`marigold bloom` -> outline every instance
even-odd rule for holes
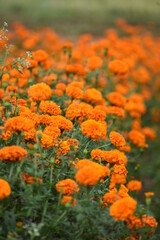
[[[27,155],[27,151],[25,149],[18,146],[13,146],[15,145],[11,146],[4,147],[1,149],[0,150],[0,160],[5,161],[21,161],[23,157]]]
[[[102,122],[100,122],[90,119],[91,120],[87,120],[81,124],[81,129],[83,134],[95,140],[101,139],[105,139],[106,138],[106,134],[107,128],[106,124]]]
[[[119,165],[115,164],[113,167],[113,172],[111,174],[111,183],[110,188],[112,188],[116,185],[114,184],[124,184],[126,183],[126,179],[128,171],[127,172],[126,168],[124,164]]]
[[[121,147],[126,145],[126,142],[123,136],[119,133],[115,131],[111,131],[110,135],[109,135],[111,143],[117,147]]]
[[[146,141],[145,136],[146,135],[144,135],[140,132],[136,130],[131,130],[128,135],[129,138],[133,144],[139,147],[145,148],[148,147],[148,146],[145,141]]]
[[[7,140],[11,138],[12,134],[12,131],[6,130],[6,132],[4,127],[2,130],[1,128],[2,132],[1,135],[0,135],[3,140]]]
[[[111,189],[113,190],[109,190],[109,192],[108,192],[103,196],[103,200],[105,204],[111,204],[115,202],[116,200],[117,193],[117,189],[115,188]]]
[[[142,227],[142,223],[141,219],[137,216],[130,216],[128,220],[127,218],[127,223],[129,227],[130,228],[134,228],[132,227],[137,228],[141,228]]]
[[[93,149],[91,152],[91,157],[96,160],[102,159],[100,160],[105,161],[109,162],[107,163],[116,164],[122,164],[126,165],[127,163],[127,159],[126,155],[122,152],[119,152],[121,151],[115,149],[113,150],[108,151],[104,150],[97,149]]]
[[[90,113],[89,115],[89,119],[93,119],[97,121],[105,121],[106,115],[105,111],[103,111],[99,108],[95,107]]]
[[[93,109],[93,107],[89,104],[82,102],[81,103],[77,102],[72,102],[74,103],[70,104],[66,111],[66,117],[71,119],[71,120],[79,118],[79,122],[80,122],[86,119],[89,115]]]
[[[62,199],[61,203],[64,205],[67,203],[71,203],[71,206],[75,206],[77,202],[76,203],[76,199],[72,198],[72,196],[63,196]]]
[[[22,179],[23,179],[25,183],[30,184],[39,183],[37,184],[42,184],[43,180],[40,178],[28,175],[30,174],[23,172],[21,173]]]
[[[114,203],[113,204],[110,208],[110,214],[114,219],[115,221],[120,220],[126,220],[130,217],[132,216],[136,209],[137,203],[133,198],[129,197],[124,197],[126,198],[122,198],[118,200]]]
[[[70,85],[69,84],[66,88],[66,95],[67,95],[73,98],[74,99],[82,99],[83,97],[83,91],[78,87]]]
[[[95,89],[96,88],[90,88],[92,89],[87,89],[84,94],[84,100],[87,102],[89,102],[93,104],[101,104],[103,100],[103,98],[101,92]]]
[[[76,180],[79,184],[81,184],[85,186],[89,186],[96,185],[99,180],[101,176],[99,171],[95,168],[92,166],[87,166],[79,170],[78,171],[75,176]]]
[[[49,101],[41,101],[40,105],[39,106],[39,111],[44,111],[42,112],[47,113],[54,116],[62,114],[61,113],[60,105],[59,107],[56,103]]]
[[[50,98],[52,94],[52,90],[47,84],[43,83],[38,83],[34,85],[33,85],[29,88],[28,93],[29,97],[34,101],[38,101],[50,99]]]
[[[52,125],[45,127],[45,128],[43,133],[47,135],[48,135],[54,139],[58,138],[61,134],[61,133],[60,129],[56,126],[53,126]]]
[[[56,188],[57,192],[61,192],[62,189],[62,194],[66,195],[65,194],[73,195],[74,192],[79,192],[79,188],[75,181],[71,179],[67,179],[59,181],[56,185]]]
[[[70,153],[70,146],[68,142],[67,141],[63,141],[60,145],[60,146],[57,151],[57,154],[63,154],[64,155],[68,153],[69,151]]]
[[[9,196],[11,192],[11,189],[9,183],[3,179],[0,179],[0,199],[3,199]]]
[[[43,148],[47,148],[47,149],[54,146],[55,144],[55,139],[51,136],[47,134],[43,133],[41,139],[41,146],[42,144]]]
[[[127,223],[130,228],[141,228],[146,226],[146,225],[150,227],[151,228],[156,228],[158,224],[156,220],[153,216],[148,216],[145,214],[144,214],[140,217],[142,218],[140,218],[136,216],[130,216],[128,220],[127,218]]]
[[[125,198],[125,197],[129,197],[128,190],[122,183],[120,186],[120,188],[118,194],[118,199]]]
[[[16,117],[10,118],[6,121],[5,126],[6,129],[10,131],[21,132],[25,131],[29,131],[30,129],[34,128],[34,122],[27,118],[22,116],[18,116]]]
[[[150,197],[154,196],[154,192],[145,192],[145,196],[146,198],[150,198]]]
[[[115,60],[114,60],[110,62],[108,68],[109,66],[109,71],[115,74],[121,74],[119,75],[123,74],[122,75],[127,73],[128,72],[128,68],[127,64],[123,61],[117,59]]]
[[[142,220],[143,226],[147,225],[151,228],[155,228],[159,225],[158,224],[156,220],[153,216],[148,216],[145,214],[143,215],[142,216]]]
[[[60,91],[64,92],[66,88],[66,84],[64,83],[57,83],[56,86],[56,90],[62,90]]]
[[[142,132],[146,137],[147,138],[151,140],[154,140],[156,137],[156,132],[152,129],[148,127],[146,127],[142,129]]]
[[[132,180],[128,182],[127,187],[130,191],[137,191],[141,190],[142,186],[142,185],[141,181],[136,180]]]
[[[35,135],[36,133],[35,128],[33,128],[29,130],[24,132],[24,136],[25,140],[29,141],[30,140],[36,141]]]
[[[48,57],[48,55],[46,51],[40,49],[32,53],[33,55],[34,60],[38,61],[36,62],[41,62],[45,61]]]
[[[125,114],[124,109],[119,107],[113,106],[108,106],[106,109],[106,113],[107,115],[111,115],[116,116],[120,118],[125,118]]]
[[[126,102],[126,98],[121,95],[120,93],[116,92],[112,92],[108,94],[107,97],[107,98],[111,104],[119,107],[124,107],[124,106]]]
[[[70,131],[73,127],[73,123],[71,121],[60,115],[56,116],[52,116],[51,119],[50,125],[58,126],[61,130]]]
[[[46,125],[50,125],[52,121],[52,117],[47,114],[41,114],[43,115],[38,115],[39,120],[40,124]]]
[[[126,103],[124,108],[125,108],[127,112],[129,112],[132,117],[140,118],[142,114],[143,115],[146,111],[146,107],[144,103],[143,98],[140,94],[132,94]]]
[[[80,109],[80,104],[76,103],[71,103],[73,104],[70,104],[66,111],[66,117],[72,120],[75,119],[76,119],[81,116]]]
[[[80,170],[85,167],[91,166],[92,168],[97,169],[97,170],[99,173],[101,178],[105,177],[110,175],[110,170],[108,165],[106,166],[104,166],[94,162],[87,159],[82,159],[84,160],[79,160],[77,164],[76,163],[76,168],[80,169]]]
[[[101,68],[103,63],[101,58],[97,56],[92,56],[94,57],[90,57],[88,60],[88,66],[91,71],[92,71],[98,68]]]

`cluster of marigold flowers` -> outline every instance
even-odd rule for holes
[[[61,166],[64,160],[64,156],[68,158],[68,166],[73,173],[73,179],[67,177],[61,180],[54,186],[58,193],[63,194],[61,204],[70,203],[73,208],[78,202],[76,198],[81,190],[81,186],[87,188],[103,186],[107,182],[105,194],[101,197],[95,198],[102,202],[102,209],[109,208],[110,215],[116,221],[120,220],[125,221],[130,229],[139,229],[147,226],[151,228],[151,234],[157,226],[155,218],[145,213],[140,216],[136,213],[137,203],[130,193],[140,191],[142,187],[141,181],[131,176],[128,170],[128,160],[135,156],[135,150],[148,148],[149,141],[153,141],[156,137],[155,129],[144,125],[143,117],[147,112],[146,102],[150,101],[152,97],[156,95],[160,86],[160,79],[158,75],[160,71],[160,38],[154,36],[138,26],[132,27],[121,20],[116,23],[129,35],[120,38],[114,29],[106,30],[104,37],[95,40],[90,34],[81,35],[76,42],[61,39],[57,34],[50,29],[46,28],[36,32],[28,29],[19,23],[13,24],[13,30],[7,37],[19,43],[12,50],[13,55],[23,54],[26,50],[30,50],[32,56],[27,59],[30,64],[20,71],[12,68],[13,57],[9,57],[0,68],[3,73],[0,88],[1,136],[2,142],[0,152],[0,160],[6,163],[17,164],[25,158],[29,161],[33,161],[27,151],[37,145],[37,157],[53,148],[57,149],[53,156],[55,160],[53,165],[48,164],[47,167],[52,167],[56,174],[55,164],[59,164]],[[10,196],[11,192],[9,183],[5,179],[0,179],[0,200]],[[27,184],[43,184],[43,179],[35,176],[31,176],[26,172],[22,172],[22,179]],[[152,107],[152,121],[158,122],[160,118],[159,109]],[[78,134],[88,140],[87,144],[82,144]],[[5,41],[0,41],[0,49],[5,51]],[[131,239],[138,239],[137,235],[131,230]],[[94,142],[94,148],[86,148],[90,141]],[[154,193],[146,193],[146,198],[151,198]],[[13,136],[17,138],[17,143],[12,141]],[[80,152],[84,153],[84,157],[80,157]],[[74,151],[73,157],[69,154]],[[141,159],[136,159],[139,164]],[[42,160],[47,162],[47,158]]]

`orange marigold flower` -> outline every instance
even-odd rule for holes
[[[77,150],[78,148],[79,141],[76,139],[70,138],[67,140],[67,144],[68,143],[70,147],[74,147],[74,150]]]
[[[114,150],[107,151],[105,150],[95,149],[91,151],[91,157],[96,160],[102,159],[100,160],[105,161],[109,162],[107,163],[116,164],[121,164],[119,165],[123,164],[126,165],[127,163],[127,159],[126,155],[122,152],[121,152],[118,150],[114,149]]]
[[[128,220],[127,219],[127,223],[130,228],[135,228],[133,227],[140,228],[141,228],[147,225],[151,228],[156,228],[158,224],[156,220],[153,216],[147,216],[145,213],[144,216],[143,214],[141,218],[140,218],[136,216],[130,216]]]
[[[70,96],[71,97],[74,99],[82,99],[83,97],[83,91],[78,87],[74,86],[70,84],[66,87],[66,95]]]
[[[52,121],[52,117],[47,114],[41,114],[43,115],[38,115],[38,116],[40,123],[40,124],[49,125],[50,125]]]
[[[119,107],[113,106],[108,106],[106,109],[106,113],[107,115],[111,115],[116,116],[120,118],[125,118],[125,114],[124,109]]]
[[[145,196],[146,198],[150,198],[150,197],[154,196],[154,192],[145,192]]]
[[[153,140],[156,138],[156,132],[152,129],[148,127],[146,127],[142,129],[142,133],[146,136],[146,138]]]
[[[131,146],[130,145],[127,145],[119,147],[119,151],[120,150],[123,152],[130,153],[131,151]]]
[[[106,112],[101,110],[100,108],[97,108],[97,106],[90,112],[89,117],[89,119],[93,119],[97,121],[105,121],[106,116]]]
[[[50,125],[58,126],[61,130],[70,131],[73,127],[73,123],[71,121],[60,115],[56,116],[52,116],[51,118],[51,122]]]
[[[29,140],[27,141],[31,140],[36,141],[35,135],[36,133],[35,128],[33,128],[29,130],[24,132],[24,136],[25,140]]]
[[[52,125],[45,127],[45,128],[43,133],[47,135],[48,135],[54,139],[58,138],[61,134],[61,133],[60,129],[56,126],[53,126]]]
[[[126,220],[130,217],[132,216],[136,209],[137,203],[133,198],[129,197],[124,197],[126,198],[122,198],[118,200],[114,203],[113,204],[110,208],[110,215],[113,216],[113,217],[115,221],[120,220]]]
[[[9,183],[3,179],[0,179],[0,199],[3,199],[7,197],[11,194],[11,189]]]
[[[21,161],[23,157],[27,155],[27,151],[25,149],[18,146],[13,146],[15,145],[11,146],[4,147],[1,149],[0,150],[0,160],[5,161]]]
[[[70,104],[66,111],[66,117],[72,120],[75,119],[76,119],[81,116],[80,109],[81,111],[80,106],[80,104],[76,103],[71,103],[73,104]]]
[[[21,173],[22,179],[23,179],[25,183],[30,184],[39,183],[37,184],[42,184],[43,180],[40,178],[28,175],[30,174],[23,172]]]
[[[33,85],[29,88],[28,93],[29,97],[34,101],[38,101],[50,99],[50,98],[52,94],[52,90],[47,84],[43,83],[38,83]]]
[[[142,185],[141,181],[136,180],[132,180],[128,182],[127,187],[130,191],[137,191],[141,190],[142,186]]]
[[[4,129],[6,128],[2,129],[1,138],[6,141],[6,140],[10,139],[12,135],[12,131],[6,130]]]
[[[116,200],[117,193],[117,189],[115,188],[111,189],[113,190],[109,190],[109,192],[108,192],[103,196],[103,200],[105,204],[111,204],[115,202]]]
[[[85,186],[89,186],[96,185],[99,180],[101,177],[100,173],[97,169],[92,166],[87,166],[79,170],[78,171],[75,176],[76,180],[79,184],[81,184]]]
[[[114,60],[110,62],[108,68],[109,66],[109,71],[115,74],[122,75],[127,73],[128,72],[128,68],[127,64],[123,61],[117,59],[115,60]]]
[[[47,113],[54,116],[62,114],[61,113],[60,105],[59,107],[56,103],[49,101],[41,101],[40,105],[39,106],[39,110],[45,112],[43,113]]]
[[[100,177],[101,178],[111,175],[110,174],[110,172],[109,165],[105,166],[99,164],[94,162],[87,159],[82,159],[84,160],[79,160],[77,164],[76,163],[76,168],[78,168],[80,170],[85,167],[89,167],[88,166],[93,168],[96,169],[97,169],[98,173],[99,171]]]
[[[125,197],[129,197],[128,193],[128,189],[122,184],[121,183],[120,188],[118,194],[118,199],[125,198]]]
[[[101,104],[103,102],[103,98],[101,92],[94,88],[90,88],[92,89],[87,89],[84,94],[84,100],[87,102],[89,102],[93,104]]]
[[[43,79],[43,80],[46,84],[51,85],[53,81],[54,83],[57,79],[57,75],[53,73],[52,73],[48,75],[45,75]]]
[[[106,139],[106,135],[107,127],[105,123],[104,122],[100,122],[90,119],[88,120],[87,120],[81,124],[81,129],[83,134],[95,140],[102,139]]]
[[[74,192],[79,192],[79,188],[77,184],[74,180],[70,179],[67,179],[59,181],[56,185],[56,188],[57,192],[61,192],[62,189],[62,194],[66,195],[65,194],[73,195]]]
[[[143,215],[142,216],[142,220],[143,226],[147,225],[151,228],[155,228],[159,225],[158,224],[156,220],[153,216],[148,216],[145,214]]]
[[[55,143],[55,139],[51,136],[47,134],[43,133],[41,139],[41,143],[43,147],[43,148],[47,148],[47,149],[54,146],[56,142]]]
[[[124,108],[125,108],[127,112],[129,112],[132,117],[136,117],[137,118],[142,117],[140,116],[146,112],[146,107],[143,101],[143,97],[139,94],[132,94],[126,103]]]
[[[90,57],[88,60],[88,66],[91,71],[95,70],[95,69],[103,67],[102,66],[103,62],[101,58],[97,56],[92,56],[94,57]]]
[[[34,60],[37,60],[35,61],[40,62],[45,61],[48,57],[48,55],[46,51],[40,49],[32,53]]]
[[[110,188],[112,188],[116,185],[114,184],[124,184],[126,183],[126,179],[128,171],[127,172],[126,168],[124,164],[119,165],[115,164],[113,167],[113,172],[111,174],[111,183]]]
[[[64,83],[59,83],[57,84],[56,85],[56,90],[62,90],[62,92],[64,92],[66,88],[66,84]]]
[[[118,92],[112,92],[108,94],[107,97],[107,98],[111,104],[116,106],[121,107],[123,108],[126,102],[126,98],[122,96],[123,95]]]
[[[123,136],[119,133],[115,131],[111,131],[110,135],[109,135],[111,143],[117,147],[121,147],[126,145],[126,142]]]
[[[83,102],[80,103],[76,102],[72,102],[74,103],[70,104],[66,111],[66,117],[71,119],[71,120],[79,118],[79,122],[82,122],[80,121],[85,120],[93,109],[93,107],[92,106],[88,104]]]
[[[127,218],[127,223],[129,227],[129,228],[133,228],[133,227],[137,228],[141,228],[142,227],[142,223],[140,218],[136,216],[130,216],[128,220]]]
[[[150,79],[150,75],[146,68],[142,66],[141,65],[138,69],[134,70],[133,74],[132,72],[132,77],[134,78],[136,82],[143,84],[145,84],[149,82],[151,78]]]
[[[61,203],[64,205],[67,203],[71,203],[71,206],[75,206],[77,204],[76,199],[72,198],[72,196],[63,196],[62,199]]]
[[[57,151],[57,154],[63,154],[64,155],[68,153],[69,151],[70,153],[70,146],[68,142],[67,141],[63,141],[60,145]]]
[[[145,136],[144,134],[136,130],[131,130],[128,135],[129,138],[133,144],[139,147],[145,148],[148,147],[148,146],[145,141],[146,141]]]
[[[25,117],[21,116],[17,116],[12,118],[11,118],[7,120],[5,124],[5,128],[10,131],[20,132],[24,131],[28,131],[33,128],[34,128],[34,122],[31,120]]]

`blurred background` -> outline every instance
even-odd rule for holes
[[[55,29],[56,32],[60,34],[65,34],[69,36],[75,36],[84,33],[89,32],[94,35],[102,35],[104,31],[108,26],[112,26],[117,18],[124,18],[130,23],[134,24],[139,23],[149,24],[153,22],[160,26],[160,0],[0,0],[0,18],[1,22],[6,21],[9,25],[12,21],[19,20],[27,26],[34,28],[40,26],[49,26]]]
[[[156,27],[154,30],[158,34],[160,34],[160,0],[0,0],[0,24],[6,21],[10,27],[13,21],[19,21],[28,27],[35,29],[45,26],[53,28],[56,32],[65,38],[70,37],[74,38],[84,33],[92,33],[95,37],[102,36],[106,29],[114,26],[115,21],[119,18],[125,19],[128,23],[135,24],[144,24],[147,28],[151,28],[155,23]],[[142,159],[140,159],[142,168],[141,173],[143,181],[144,190],[148,191],[149,189],[155,193],[154,203],[152,209],[156,217],[160,219],[160,176],[157,169],[160,169],[160,149],[158,139],[145,153]]]

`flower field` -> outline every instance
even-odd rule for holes
[[[154,194],[153,189],[144,190],[140,169],[144,167],[141,163],[141,159],[147,150],[151,148],[157,140],[159,131],[158,124],[160,118],[159,101],[160,79],[160,37],[150,32],[141,25],[131,26],[123,20],[117,20],[115,29],[107,29],[103,37],[95,39],[89,34],[84,34],[72,41],[61,37],[48,27],[34,31],[27,28],[18,22],[13,23],[12,30],[8,32],[6,23],[1,27],[0,39],[0,153],[0,239],[15,240],[57,239],[68,240],[136,240],[159,239],[158,230],[158,221],[151,210]]]

